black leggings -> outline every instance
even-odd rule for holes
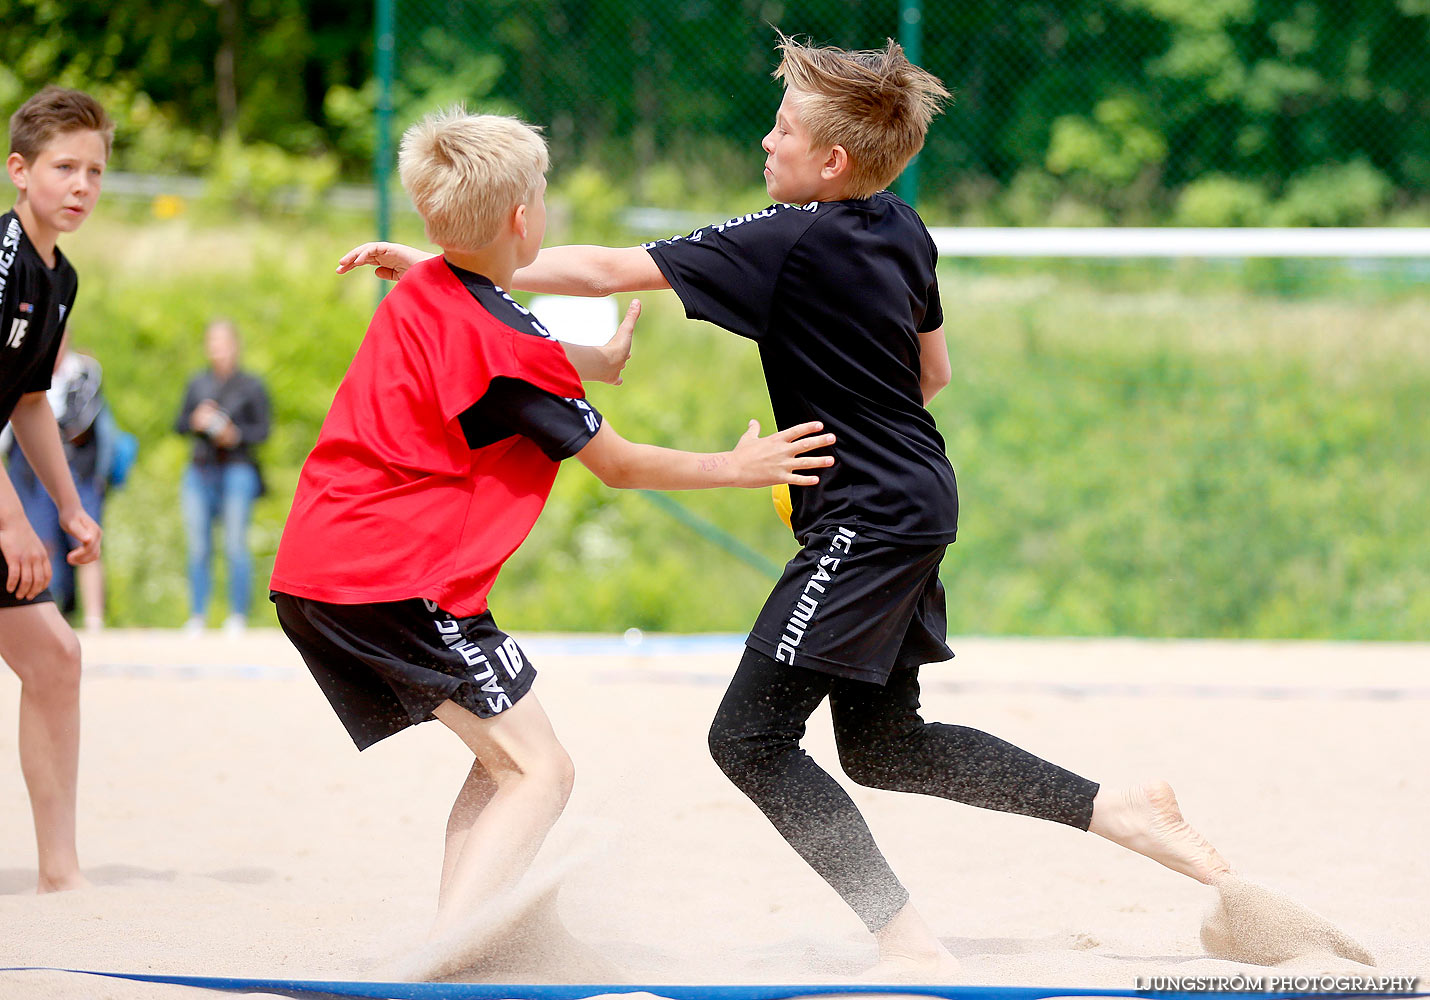
[[[709,735],[710,753],[723,772],[759,807],[789,844],[832,886],[872,931],[883,927],[907,902],[908,894],[883,857],[859,811],[842,787],[800,748],[807,719],[828,695],[841,767],[852,780],[863,786],[937,796],[979,807],[1047,819],[1087,830],[1098,785],[993,736],[967,727],[924,722],[920,716],[917,670],[895,671],[886,686],[844,679],[780,663],[748,647],[713,721]]]

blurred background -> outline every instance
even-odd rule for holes
[[[104,197],[83,230],[61,242],[82,276],[72,341],[102,363],[109,406],[141,443],[136,467],[105,513],[109,626],[178,625],[188,616],[178,486],[189,444],[171,430],[187,377],[203,366],[203,325],[217,315],[234,318],[244,338],[244,366],[265,378],[274,401],[274,435],[261,451],[268,488],[253,523],[257,623],[272,623],[265,583],[297,473],[376,300],[372,279],[331,273],[339,254],[380,232],[423,246],[421,230],[390,178],[395,139],[415,117],[457,102],[543,124],[553,152],[550,242],[638,243],[763,206],[759,144],[781,95],[771,73],[776,30],[863,49],[896,37],[956,95],[900,189],[935,227],[1428,227],[1430,214],[1430,0],[1064,0],[1041,2],[638,0],[335,3],[292,0],[0,0],[0,114],[51,81],[95,93],[119,124]],[[1430,257],[1204,258],[1191,252],[1164,258],[947,257],[940,272],[955,381],[933,404],[961,485],[961,537],[944,563],[952,632],[970,634],[1430,638]],[[740,631],[753,620],[777,568],[796,548],[761,491],[681,495],[665,501],[607,490],[575,465],[562,473],[547,512],[492,594],[497,620],[510,629]],[[754,349],[717,329],[687,322],[671,293],[650,294],[625,386],[592,388],[592,400],[627,437],[698,449],[728,448],[750,415],[771,423]]]

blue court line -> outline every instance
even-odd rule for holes
[[[382,1000],[577,1000],[614,994],[644,993],[672,1000],[788,1000],[805,997],[891,995],[940,997],[946,1000],[1045,1000],[1058,997],[1121,997],[1154,1000],[1340,1000],[1359,997],[1425,998],[1430,994],[1417,992],[1388,993],[1277,991],[1263,992],[1191,992],[1081,988],[823,984],[774,985],[503,984],[443,983],[387,983],[350,981],[273,979],[123,973],[42,967],[0,968],[0,972],[49,971],[224,991],[285,993],[300,997],[378,998]]]

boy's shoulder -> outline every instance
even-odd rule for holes
[[[52,268],[45,263],[32,243],[17,212],[12,209],[0,215],[0,297],[21,291],[17,286],[24,284],[27,291],[33,291],[32,285],[37,282],[59,296],[65,311],[69,306],[69,299],[77,288],[78,278],[74,268],[58,246],[54,248],[55,263]]]
[[[419,318],[440,315],[444,323],[467,322],[487,332],[494,331],[506,334],[535,334],[538,339],[555,340],[525,307],[520,305],[506,289],[498,287],[487,278],[461,268],[439,255],[412,266],[384,300],[384,305],[391,303],[406,313]]]
[[[716,236],[731,239],[784,241],[794,245],[809,235],[819,239],[852,228],[865,230],[872,217],[883,222],[887,231],[902,238],[930,238],[925,225],[915,209],[892,192],[882,190],[871,197],[795,205],[783,203],[773,204],[761,210],[697,229],[687,234],[642,244],[648,250],[684,243],[699,243]]]
[[[23,239],[23,228],[15,211],[11,210],[0,216],[0,291],[3,291],[5,281],[20,256]]]
[[[686,234],[648,242],[642,245],[648,250],[685,243],[701,243],[712,237],[722,236],[732,238],[737,235],[758,238],[797,237],[813,225],[820,210],[828,207],[816,201],[805,205],[777,203],[755,212],[733,217],[723,222],[703,226]]]

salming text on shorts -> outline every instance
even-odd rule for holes
[[[53,596],[48,589],[42,590],[39,594],[27,599],[17,598],[13,592],[5,589],[4,585],[8,580],[9,568],[4,556],[0,553],[0,608],[25,606],[53,601]],[[1,470],[0,474],[5,474]]]
[[[299,652],[355,744],[361,750],[408,727],[433,718],[432,711],[448,699],[482,718],[491,718],[512,707],[531,687],[536,671],[516,642],[498,628],[489,612],[457,619],[425,599],[349,605],[334,604],[273,592],[279,622]]]
[[[745,645],[781,662],[855,680],[884,684],[893,671],[950,659],[953,655],[946,644],[947,624],[945,596],[937,571],[947,545],[909,545],[861,535],[857,528],[842,526],[809,535],[802,550],[790,560],[761,612]]]

